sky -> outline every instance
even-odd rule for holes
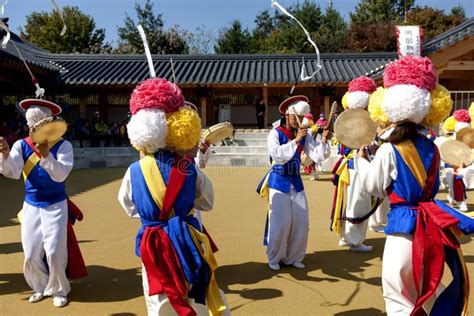
[[[270,9],[271,0],[153,0],[154,7],[161,13],[166,27],[177,25],[182,29],[193,31],[200,25],[204,25],[206,29],[210,29],[217,35],[222,28],[230,26],[230,22],[237,19],[241,21],[244,27],[253,28],[256,15],[263,10]],[[111,43],[115,46],[117,42],[117,26],[122,26],[126,11],[133,17],[135,13],[134,8],[135,0],[56,0],[60,6],[77,6],[85,13],[93,17],[98,28],[104,28],[106,32],[106,41]],[[25,25],[27,15],[34,11],[52,11],[53,7],[51,0],[0,0],[0,4],[7,1],[4,15],[10,18],[10,29],[14,32],[18,32],[18,28]],[[468,17],[474,17],[474,0],[417,0],[415,4],[423,6],[427,5],[448,11],[454,6],[459,4],[463,6]],[[359,1],[355,0],[333,0],[333,5],[346,19]],[[287,7],[299,1],[293,0],[278,0],[282,6]],[[327,5],[329,0],[315,0],[324,9]],[[143,5],[147,0],[138,0],[137,2]]]

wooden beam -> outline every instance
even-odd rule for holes
[[[201,110],[201,121],[202,127],[207,127],[207,99],[206,97],[202,97],[200,98]]]
[[[474,50],[474,35],[471,35],[463,40],[445,48],[428,55],[431,60],[437,69],[441,64],[446,63],[453,60],[458,57],[470,52],[470,51]]]
[[[264,124],[264,128],[267,128],[268,124],[268,88],[266,84],[264,84],[262,94],[263,99],[265,107]]]
[[[324,102],[323,100],[324,108],[324,113],[326,118],[330,117],[329,116],[330,108],[330,97],[328,96],[324,96]]]
[[[457,70],[458,71],[452,70],[445,70],[447,71],[443,71],[440,75],[439,71],[438,74],[439,79],[460,79],[473,78],[474,76],[474,70],[467,70],[463,71]]]
[[[438,74],[440,74],[445,71],[469,71],[474,70],[474,61],[449,61],[445,67],[441,68],[438,72]]]

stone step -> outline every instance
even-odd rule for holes
[[[267,147],[265,146],[213,146],[215,147],[211,147],[212,153],[225,153],[230,154],[249,153],[255,153],[266,154],[267,152]]]
[[[268,136],[268,132],[265,133],[236,133],[234,139],[237,140],[258,139],[266,140]]]

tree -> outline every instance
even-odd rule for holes
[[[321,52],[341,52],[346,50],[346,41],[348,34],[348,30],[347,25],[343,18],[337,10],[331,6],[327,7],[327,8],[323,18],[321,27],[315,34],[315,39],[318,46]]]
[[[97,29],[93,18],[81,12],[78,7],[73,7],[67,6],[63,8],[63,16],[68,29],[65,35],[61,36],[60,33],[63,27],[63,23],[60,17],[59,12],[55,10],[51,13],[45,12],[34,12],[27,17],[27,21],[25,27],[20,29],[20,36],[42,48],[54,53],[79,53],[106,52],[109,44],[104,45],[105,33],[105,29]]]
[[[242,54],[249,53],[250,43],[250,34],[247,29],[243,30],[242,27],[241,22],[237,20],[234,20],[229,28],[224,29],[220,32],[215,48],[216,53],[221,54]]]
[[[178,54],[187,53],[189,49],[182,32],[177,26],[173,27],[168,30],[164,30],[164,23],[162,19],[162,14],[153,12],[153,4],[151,0],[148,0],[142,8],[138,2],[134,5],[137,17],[137,22],[127,14],[124,20],[124,25],[117,29],[120,40],[117,53],[144,53],[144,47],[141,38],[137,29],[138,24],[142,25],[145,32],[150,50],[152,54]]]
[[[212,30],[208,29],[203,25],[199,25],[196,29],[194,33],[189,33],[187,40],[189,47],[190,45],[189,52],[191,54],[210,54],[214,53],[214,46],[216,41],[214,33]]]
[[[406,8],[404,0],[362,0],[356,7],[356,11],[350,14],[350,23],[348,39],[347,41],[349,50],[360,52],[387,51],[396,51],[396,42],[395,25],[401,25],[405,24],[405,8],[406,10],[406,24],[411,25],[420,25],[425,35],[425,41],[430,38],[444,32],[453,27],[465,21],[465,14],[462,7],[453,7],[450,14],[446,14],[444,11],[425,6],[421,7],[415,6],[415,0],[406,0]]]
[[[408,23],[421,26],[423,30],[425,41],[450,29],[462,23],[466,20],[464,9],[459,6],[451,8],[451,14],[447,14],[442,10],[436,9],[426,6],[424,7],[414,7],[408,14]]]

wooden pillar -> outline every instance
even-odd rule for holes
[[[202,97],[200,98],[201,112],[201,119],[202,127],[207,127],[207,112],[208,114],[207,107],[207,99],[206,97]]]
[[[323,102],[324,106],[324,113],[326,118],[329,118],[330,110],[330,97],[328,96],[324,96]]]
[[[108,105],[107,94],[108,93],[104,92],[99,95],[99,111],[102,119],[103,118],[106,124],[107,122],[108,124]]]
[[[268,86],[265,84],[264,83],[262,94],[263,99],[265,106],[264,124],[264,128],[267,128],[268,124],[268,108],[269,110],[268,101]]]
[[[314,120],[316,122],[319,117],[319,115],[321,111],[320,97],[320,93],[319,88],[315,88],[317,87],[311,89],[311,113],[313,114]]]
[[[80,117],[87,117],[86,104],[86,98],[83,96],[82,95],[79,99],[79,107]]]

